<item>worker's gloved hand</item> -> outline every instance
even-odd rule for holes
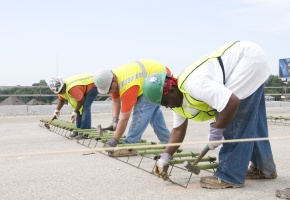
[[[111,124],[113,132],[114,131],[116,130],[119,119],[117,117],[113,117]]]
[[[60,110],[57,109],[55,110],[53,115],[57,117],[55,118],[59,118],[60,114]]]
[[[162,179],[165,181],[169,178],[168,174],[169,162],[173,158],[172,155],[171,155],[167,153],[163,153],[161,157],[156,163],[154,170],[154,174],[158,177],[164,178]]]
[[[116,130],[119,119],[117,117],[113,117],[111,124],[110,123],[109,127],[103,128],[105,130],[115,131]]]
[[[71,122],[74,123],[75,123],[75,122],[77,118],[77,112],[73,111],[71,115]]]
[[[209,141],[217,141],[222,140],[223,136],[223,133],[226,128],[215,128],[215,123],[211,123],[210,126]],[[220,145],[222,143],[209,143],[208,145],[209,149],[213,150],[214,149]]]
[[[120,142],[113,137],[106,143],[105,143],[104,147],[116,147],[118,144]],[[114,152],[114,150],[104,150],[109,153],[109,154]]]
[[[97,130],[99,134],[99,136],[102,136],[103,134],[103,130],[115,131],[116,130],[119,119],[117,117],[113,117],[111,124],[108,126],[110,127],[102,128],[100,124],[97,126]]]
[[[118,140],[117,141],[114,137],[110,139],[106,144],[110,147],[116,147],[118,145],[119,141]]]

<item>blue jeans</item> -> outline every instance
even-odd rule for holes
[[[219,165],[215,174],[216,177],[226,182],[233,184],[244,184],[248,166],[250,161],[258,167],[264,174],[269,175],[276,170],[271,149],[270,143],[267,139],[266,141],[243,142],[233,143],[224,143],[219,153]],[[268,129],[266,115],[266,111],[264,93],[264,85],[262,85],[249,97],[241,101],[236,115],[233,120],[225,130],[224,135],[225,140],[235,139],[258,138],[268,137]]]
[[[91,127],[91,106],[93,102],[96,98],[98,94],[98,91],[96,87],[93,87],[89,92],[85,94],[85,101],[83,105],[83,107],[82,114],[78,114],[76,121],[76,126],[77,128],[86,129],[90,129]]]
[[[167,127],[162,113],[160,109],[160,106],[155,105],[146,100],[144,96],[142,94],[140,97],[139,95],[137,102],[133,108],[132,121],[130,125],[128,133],[125,140],[123,140],[123,143],[136,143],[140,142],[142,135],[147,127],[149,123],[152,127],[160,142],[163,143],[167,143],[169,139],[170,133]]]

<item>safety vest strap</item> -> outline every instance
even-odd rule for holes
[[[220,66],[222,70],[223,76],[223,83],[225,86],[226,81],[225,80],[225,72],[223,63],[221,57],[218,57],[218,59]]]
[[[193,71],[206,62],[211,59],[219,59],[225,52],[226,51],[235,44],[240,41],[236,41],[227,44],[221,47],[207,56],[202,58],[189,67],[181,74],[179,78],[178,85],[182,92],[184,92],[186,91],[183,91],[182,86],[185,81],[190,74],[194,72]],[[222,62],[219,61],[219,62],[223,70],[223,65],[221,65]],[[225,83],[225,76],[222,78],[224,78],[223,80]],[[223,76],[224,74],[224,69],[223,71]]]

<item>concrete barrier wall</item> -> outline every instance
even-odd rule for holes
[[[276,101],[266,101],[266,107],[290,107],[290,102],[286,102]]]
[[[53,115],[54,110],[56,109],[56,105],[7,105],[5,106],[0,106],[0,116],[13,115],[35,115],[39,114],[44,115]],[[94,113],[111,112],[112,109],[110,101],[106,101],[102,102],[99,102],[93,103],[91,111]],[[72,110],[72,109],[71,105],[64,105],[61,110],[61,114],[71,114]]]
[[[39,114],[44,115],[52,115],[56,107],[56,105],[9,105],[5,106],[0,106],[0,116],[13,115],[35,115]],[[110,101],[98,101],[93,103],[92,108],[92,113],[112,112],[111,111],[112,109]],[[267,107],[290,107],[290,102],[269,101],[267,101],[266,104]],[[73,108],[69,105],[64,105],[62,109],[61,110],[61,114],[71,114]]]

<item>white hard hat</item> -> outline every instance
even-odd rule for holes
[[[64,81],[62,77],[60,76],[55,77],[57,78],[53,78],[50,80],[49,87],[54,93],[58,94],[60,92],[64,85]]]
[[[113,78],[113,74],[111,70],[106,69],[102,69],[97,71],[94,76],[94,82],[97,88],[99,93],[101,94],[105,94],[109,93],[110,88]]]

